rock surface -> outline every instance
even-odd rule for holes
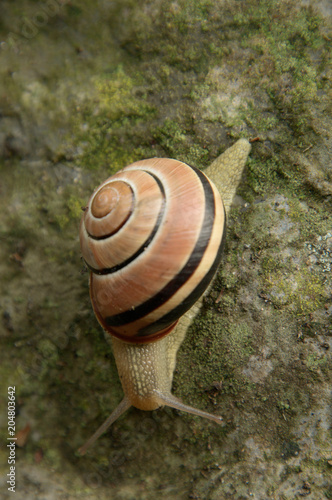
[[[163,2],[49,0],[41,3],[29,0],[18,3],[2,0],[0,10],[0,240],[0,340],[2,359],[0,366],[1,438],[7,440],[7,387],[16,386],[16,427],[22,447],[16,449],[16,498],[35,499],[188,499],[332,499],[331,389],[332,141],[331,3],[327,1],[264,0],[251,2],[210,0]],[[112,353],[91,311],[87,286],[88,276],[80,257],[78,230],[81,211],[93,188],[118,169],[135,160],[153,156],[174,157],[203,169],[240,137],[252,139],[252,149],[235,208],[230,213],[224,260],[200,316],[196,317],[179,353],[173,392],[189,404],[223,415],[224,427],[168,409],[147,413],[132,409],[82,459],[75,452],[123,397]],[[9,471],[7,448],[0,449],[0,498],[12,498],[5,478]]]

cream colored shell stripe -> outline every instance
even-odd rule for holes
[[[209,181],[201,171],[194,167],[189,167],[194,170],[201,182],[204,190],[205,198],[205,213],[201,231],[193,251],[189,257],[185,265],[169,283],[155,295],[134,309],[124,311],[119,314],[104,318],[104,325],[110,328],[117,326],[125,325],[144,317],[170,299],[192,275],[200,264],[202,256],[209,242],[213,227],[219,221],[215,221],[215,205],[214,194]],[[139,330],[137,336],[142,337],[166,328],[176,321],[180,316],[186,312],[202,293],[212,278],[220,262],[221,258],[225,230],[223,234],[215,260],[200,282],[190,294],[182,300],[180,304],[152,324]],[[129,259],[122,265],[121,263],[121,268],[136,258],[141,252],[146,250],[147,246],[152,240],[158,229],[162,214],[159,214],[158,221],[154,229],[152,234],[140,249]],[[155,175],[148,171],[144,171],[155,178],[164,196],[164,191],[160,181]],[[115,272],[113,267],[109,272]],[[225,217],[224,215],[223,225],[225,222]]]

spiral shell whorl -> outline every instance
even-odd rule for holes
[[[80,233],[83,257],[91,270],[90,285],[90,295],[97,318],[105,330],[122,340],[139,343],[153,340],[168,332],[182,314],[190,308],[208,285],[220,260],[225,217],[222,201],[214,185],[198,170],[176,160],[154,158],[133,163],[104,182],[91,197],[82,219]]]

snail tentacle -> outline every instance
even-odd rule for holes
[[[127,396],[125,396],[120,403],[104,422],[91,437],[87,440],[83,446],[78,449],[78,454],[82,456],[85,455],[86,452],[105,431],[125,412],[132,406]]]
[[[209,413],[185,404],[179,399],[170,393],[168,394],[163,394],[158,391],[154,391],[158,397],[163,403],[163,405],[188,413],[205,418],[213,421],[221,425],[223,420],[221,416],[215,415]]]

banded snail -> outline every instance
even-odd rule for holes
[[[124,399],[97,431],[79,450],[80,455],[121,415],[131,406],[144,410],[152,410],[165,405],[222,423],[221,417],[187,406],[170,393],[177,352],[192,318],[197,312],[201,303],[201,296],[208,286],[219,264],[225,231],[225,215],[230,207],[250,150],[249,142],[241,139],[213,162],[206,172],[208,177],[200,171],[177,160],[154,158],[133,163],[106,180],[94,192],[85,208],[80,227],[80,238],[83,257],[90,270],[90,297],[96,317],[110,339],[124,393]]]

